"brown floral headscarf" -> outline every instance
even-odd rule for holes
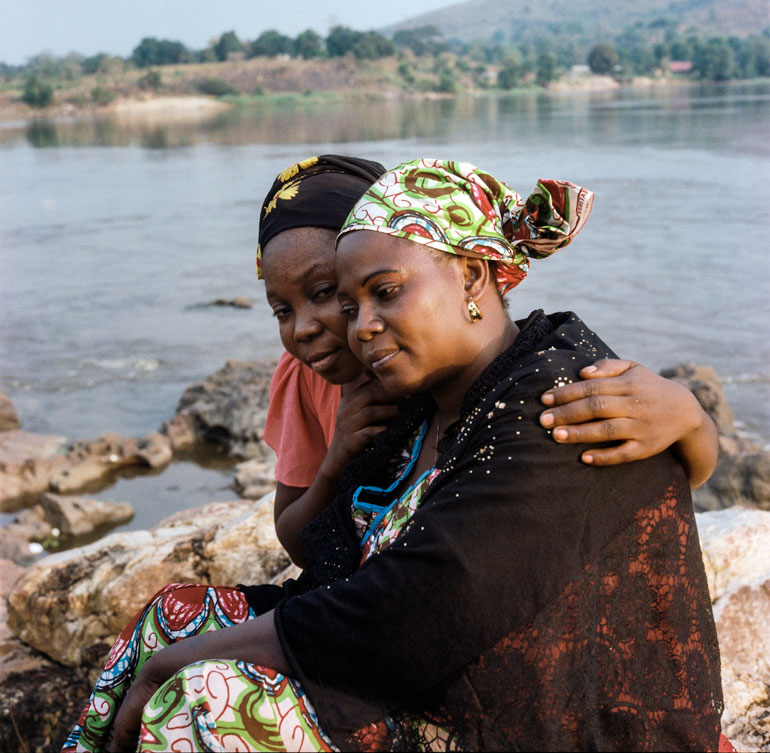
[[[260,214],[259,235],[257,254],[257,276],[262,279],[261,260],[262,252],[269,240],[282,231],[299,227],[316,227],[339,231],[353,206],[369,185],[385,172],[385,168],[379,163],[369,160],[339,155],[328,154],[308,158],[287,168],[279,173],[263,202]]]

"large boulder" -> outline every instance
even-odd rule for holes
[[[248,362],[228,360],[222,368],[204,380],[188,388],[182,395],[175,417],[162,427],[162,433],[172,437],[176,448],[184,448],[185,439],[191,444],[197,441],[213,442],[224,446],[230,455],[244,459],[261,456],[263,444],[262,439],[268,403],[270,381],[276,364],[275,360]]]
[[[25,571],[10,561],[0,559],[0,688],[0,751],[33,751],[42,753],[60,749],[68,731],[79,715],[90,694],[89,680],[84,672],[59,665],[20,641],[8,628],[6,622],[7,613],[6,598],[14,583]]]
[[[289,564],[289,560],[277,539],[274,532],[272,494],[256,502],[244,501],[214,503],[176,514],[150,531],[115,533],[91,545],[49,556],[27,570],[10,592],[8,625],[23,641],[61,664],[69,666],[95,666],[116,636],[139,608],[162,587],[171,582],[190,582],[220,585],[269,582]]]
[[[692,493],[696,509],[703,511],[716,510],[735,505],[749,505],[770,511],[770,453],[759,444],[740,435],[735,427],[733,414],[724,396],[721,380],[711,367],[693,364],[683,364],[663,371],[661,375],[679,382],[691,390],[714,422],[719,434],[719,456],[716,468],[710,479]]]
[[[740,751],[770,751],[770,512],[736,507],[697,515],[698,526],[720,644],[724,700],[723,731]]]

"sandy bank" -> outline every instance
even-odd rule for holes
[[[129,98],[119,100],[103,110],[123,119],[150,119],[193,120],[208,117],[230,107],[226,102],[203,96],[166,96],[147,99],[139,99]]]

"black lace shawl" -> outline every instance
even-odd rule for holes
[[[358,546],[350,521],[351,488],[377,480],[416,422],[434,408],[428,399],[418,399],[345,473],[337,498],[307,533],[314,565],[304,577],[308,592],[280,600],[275,609],[275,623],[287,660],[315,707],[322,727],[343,750],[414,749],[428,744],[472,750],[716,750],[722,704],[717,643],[688,486],[680,467],[669,453],[619,467],[592,468],[578,461],[584,447],[557,445],[538,424],[542,391],[575,377],[580,367],[612,353],[574,314],[530,316],[513,346],[488,367],[466,396],[461,417],[440,446],[442,474],[434,481],[409,524],[389,547],[358,568]]]

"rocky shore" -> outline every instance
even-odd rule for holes
[[[0,749],[45,751],[57,748],[88,697],[90,686],[115,635],[142,604],[166,583],[180,580],[225,585],[279,581],[294,572],[275,535],[272,516],[273,456],[262,440],[270,378],[275,362],[228,362],[218,372],[185,390],[174,417],[145,438],[127,438],[111,434],[67,444],[64,438],[24,433],[10,401],[0,395],[0,512],[21,511],[11,524],[0,530],[0,681],[4,690],[0,702]],[[740,750],[770,750],[770,535],[770,454],[737,433],[717,375],[707,367],[684,364],[665,374],[688,385],[716,422],[720,435],[721,460],[712,479],[696,493],[699,530],[720,639],[725,700],[724,730]],[[116,532],[97,539],[131,514],[124,505],[76,496],[96,481],[112,478],[119,469],[129,467],[163,468],[182,452],[212,441],[237,460],[232,488],[245,499],[220,501],[174,514],[149,531]],[[38,558],[41,547],[84,543],[80,546]]]

